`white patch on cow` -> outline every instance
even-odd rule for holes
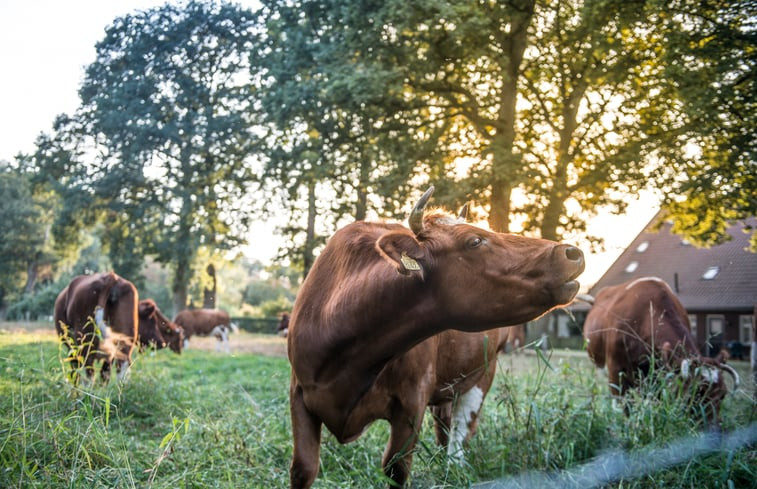
[[[110,337],[110,329],[104,321],[104,308],[100,307],[101,306],[96,306],[95,311],[95,315],[94,317],[96,326],[100,330],[100,334],[103,339],[106,339]]]
[[[221,324],[214,327],[210,334],[218,339],[218,341],[216,344],[216,351],[220,351],[222,346],[226,353],[230,353],[230,347],[229,342],[228,329],[225,325]]]
[[[233,332],[237,333],[239,332],[239,328],[237,324],[233,322],[230,322],[230,326]]]
[[[658,282],[665,285],[667,287],[668,287],[667,283],[663,280],[659,278],[655,277],[641,277],[629,283],[625,288],[625,290],[628,290],[634,286],[639,282],[652,281]]]
[[[189,340],[185,338],[183,342],[183,347],[184,349],[188,348],[189,344]]]
[[[706,367],[702,367],[701,372],[702,378],[707,382],[711,384],[715,384],[719,382],[719,370],[715,368]]]
[[[683,379],[688,379],[690,375],[690,362],[688,359],[684,359],[681,364],[681,375]]]
[[[459,463],[463,461],[464,457],[463,450],[463,444],[468,434],[471,422],[481,407],[484,397],[484,392],[477,386],[474,387],[459,397],[454,407],[450,430],[450,434],[448,446],[448,454],[449,458]]]

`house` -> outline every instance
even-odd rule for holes
[[[663,279],[678,296],[689,314],[692,329],[703,354],[714,355],[722,348],[728,348],[733,358],[748,359],[752,340],[755,305],[757,305],[757,254],[748,250],[750,233],[744,229],[757,227],[757,217],[734,223],[728,229],[731,241],[709,248],[697,248],[671,232],[671,222],[664,222],[655,230],[662,216],[658,213],[588,292],[594,296],[602,288],[646,276],[654,276]],[[580,328],[589,306],[576,302],[565,311],[559,311],[543,321],[542,329],[555,337],[555,343],[560,346],[576,342],[568,338],[582,334]]]

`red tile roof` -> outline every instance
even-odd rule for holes
[[[652,225],[660,219],[659,213],[619,257],[591,289],[590,293],[594,295],[602,288],[645,276],[655,276],[665,280],[678,295],[686,309],[691,312],[713,310],[729,311],[744,310],[752,311],[757,301],[757,254],[748,251],[750,233],[744,232],[745,225],[757,227],[757,217],[732,224],[728,231],[732,239],[726,243],[709,248],[698,248],[689,244],[680,237],[670,233],[671,225],[668,221],[662,224],[659,231],[652,231]],[[703,277],[710,267],[716,274],[709,280]]]

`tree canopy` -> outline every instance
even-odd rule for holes
[[[174,307],[177,311],[185,307],[191,266],[200,246],[229,249],[240,243],[250,215],[245,197],[248,185],[254,175],[250,158],[256,141],[254,117],[255,92],[249,62],[255,39],[253,15],[239,6],[191,1],[182,5],[168,5],[118,18],[106,31],[105,38],[96,45],[97,59],[88,68],[80,92],[82,103],[78,116],[83,123],[83,132],[95,138],[97,153],[91,162],[93,169],[92,187],[95,195],[107,197],[106,216],[108,223],[107,244],[123,257],[134,251],[154,254],[159,262],[169,265],[173,272]]]
[[[436,203],[452,208],[472,199],[482,204],[473,211],[497,231],[518,230],[547,238],[598,241],[586,234],[586,221],[599,212],[623,212],[629,196],[646,187],[657,192],[676,232],[704,247],[723,241],[728,221],[757,216],[756,94],[757,4],[750,0],[644,0],[551,0],[471,1],[263,0],[257,13],[229,3],[195,0],[137,12],[115,19],[96,48],[97,58],[86,70],[77,112],[56,118],[52,134],[39,136],[36,152],[1,172],[2,184],[27,204],[6,202],[0,211],[11,222],[28,219],[19,229],[32,250],[21,250],[15,237],[1,243],[8,249],[7,273],[16,274],[49,256],[65,261],[94,231],[115,270],[139,284],[146,257],[170,268],[175,310],[185,307],[208,263],[244,242],[250,220],[274,217],[264,204],[283,210],[283,257],[307,272],[324,240],[345,221],[375,217],[403,218],[414,195],[433,182]],[[7,283],[16,283],[22,275],[8,276]]]

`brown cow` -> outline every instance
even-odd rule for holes
[[[184,343],[184,333],[182,328],[171,321],[167,317],[162,314],[154,300],[150,299],[144,299],[139,302],[138,309],[139,327],[138,325],[140,350],[147,348],[152,348],[161,349],[167,346],[173,351],[180,354]]]
[[[687,313],[683,306],[664,280],[653,277],[644,277],[622,284],[602,289],[593,300],[589,295],[578,298],[594,304],[585,320],[583,333],[586,340],[588,354],[597,366],[607,368],[611,394],[622,396],[628,389],[637,386],[640,375],[648,375],[653,360],[663,367],[679,372],[686,382],[701,381],[691,374],[696,371],[702,378],[697,395],[699,401],[705,404],[708,420],[715,421],[718,417],[720,402],[727,392],[721,370],[732,374],[737,387],[739,381],[737,373],[720,358],[714,359],[701,356],[691,331]]]
[[[205,336],[213,336],[217,338],[216,350],[220,349],[222,344],[226,352],[230,351],[228,335],[230,330],[238,331],[237,325],[231,321],[229,315],[225,311],[214,309],[188,309],[179,312],[174,318],[174,322],[184,330],[185,342],[188,342],[192,335]]]
[[[436,439],[441,446],[445,446],[450,457],[459,461],[463,459],[462,444],[473,436],[476,432],[480,410],[492,384],[496,371],[498,353],[503,352],[515,329],[524,327],[515,326],[499,328],[479,333],[467,333],[454,330],[445,331],[423,343],[437,340],[438,347],[432,365],[436,373],[435,384],[429,400],[430,410],[434,416]]]
[[[72,379],[77,379],[76,370],[84,364],[87,381],[91,381],[94,373],[94,361],[99,358],[103,360],[101,376],[104,381],[109,381],[111,361],[118,360],[117,368],[119,381],[124,379],[131,363],[131,356],[137,335],[137,313],[138,293],[133,284],[112,272],[77,276],[61,291],[56,300],[54,308],[54,321],[57,333],[71,350]]]
[[[426,192],[410,216],[410,230],[399,224],[356,222],[336,231],[318,257],[301,288],[292,311],[288,338],[288,354],[292,369],[290,400],[294,447],[290,475],[291,488],[309,488],[318,474],[322,424],[342,443],[355,440],[373,420],[388,419],[392,432],[382,460],[386,474],[400,486],[408,477],[414,447],[428,399],[419,378],[433,385],[434,374],[426,363],[413,363],[413,358],[432,359],[431,353],[413,357],[403,355],[415,347],[426,348],[422,341],[451,328],[469,332],[483,331],[505,325],[519,324],[539,316],[557,306],[571,301],[579,288],[575,279],[584,269],[583,254],[577,248],[548,241],[491,232],[466,223],[444,212],[422,214],[433,188]]]

